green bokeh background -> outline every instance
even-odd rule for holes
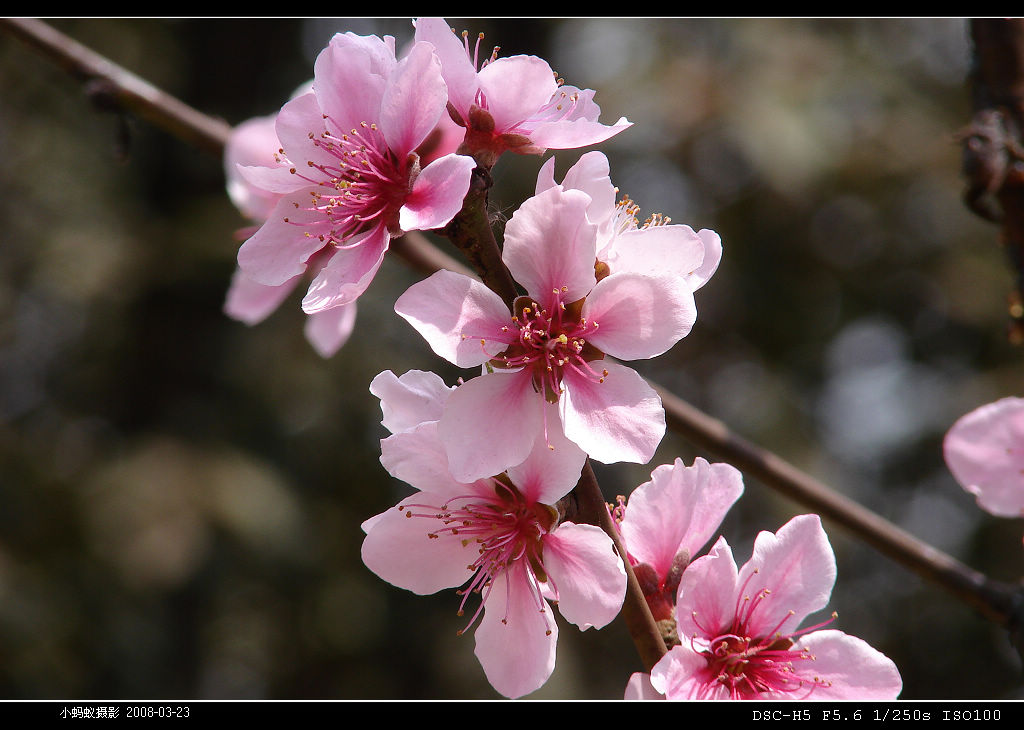
[[[435,369],[450,383],[463,373],[439,360],[391,307],[417,275],[390,257],[360,305],[355,334],[339,355],[323,361],[304,340],[297,295],[264,323],[246,328],[220,312],[244,221],[225,195],[222,162],[143,122],[95,109],[76,81],[11,36],[0,34],[0,604],[0,698],[495,698],[475,658],[454,591],[421,598],[381,582],[360,563],[361,523],[409,492],[378,463],[381,411],[367,384],[381,370]],[[719,273],[697,294],[698,324],[671,352],[636,368],[763,445],[935,546],[1000,581],[1020,579],[1024,521],[991,518],[950,478],[941,458],[941,436],[957,417],[986,402],[1020,391],[1021,350],[1005,342],[1006,296],[1013,282],[995,228],[972,216],[960,203],[959,151],[951,136],[969,120],[967,23],[962,20],[448,19],[455,28],[486,32],[485,50],[541,55],[571,84],[596,90],[605,123],[626,115],[636,125],[600,147],[611,159],[613,182],[648,212],[721,233],[725,252]],[[412,35],[404,19],[63,19],[52,24],[196,108],[233,124],[275,111],[312,72],[312,60],[335,31],[393,34],[402,46]],[[953,598],[826,521],[838,561],[837,626],[889,654],[904,674],[904,699],[1022,699],[1020,662],[1003,632]],[[639,660],[619,620],[598,633],[562,624],[555,673],[534,698],[617,699]],[[721,528],[743,561],[758,530],[773,530],[805,509],[747,477],[747,492]],[[496,168],[492,207],[507,218],[530,193],[542,158],[505,156]],[[651,464],[598,468],[606,497],[629,493],[658,464],[705,454],[669,433]],[[557,153],[559,176],[582,153]]]

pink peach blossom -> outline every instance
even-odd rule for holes
[[[512,313],[501,299],[477,280],[443,270],[409,288],[397,301],[394,310],[416,328],[436,353],[463,368],[487,364],[490,371],[465,383],[452,397],[438,425],[455,478],[467,481],[497,473],[505,464],[521,462],[553,426],[549,404],[556,404],[557,422],[570,440],[599,462],[648,462],[665,432],[664,412],[659,396],[632,368],[604,360],[605,354],[629,360],[656,357],[689,333],[697,315],[691,289],[677,277],[622,272],[597,280],[595,275],[596,227],[586,219],[589,195],[555,186],[525,201],[506,226],[503,261],[529,294],[516,300]]]
[[[487,59],[479,59],[479,38],[471,51],[466,32],[460,40],[442,18],[420,18],[415,21],[416,40],[432,43],[441,62],[443,75],[449,90],[449,112],[458,123],[467,128],[464,150],[476,156],[481,165],[489,168],[505,149],[520,153],[540,154],[547,149],[572,149],[602,142],[629,127],[631,123],[624,117],[609,127],[597,122],[601,110],[593,101],[594,92],[562,84],[546,61],[535,56],[520,55],[502,58],[497,57],[497,48]]]
[[[792,519],[776,533],[762,532],[756,538],[751,559],[738,570],[728,543],[721,537],[707,556],[694,560],[682,575],[675,612],[681,645],[674,646],[654,667],[649,678],[652,688],[669,699],[895,700],[902,689],[902,680],[893,662],[862,640],[835,630],[817,630],[826,623],[798,630],[806,616],[827,606],[836,576],[834,555],[817,515],[802,515]],[[633,679],[628,692],[635,697],[643,682]]]
[[[275,115],[250,119],[234,128],[225,147],[224,165],[229,197],[243,214],[256,221],[264,222],[282,195],[261,189],[249,181],[239,170],[244,167],[290,167],[291,163],[280,155],[280,144],[275,129]],[[275,311],[304,277],[300,274],[277,286],[268,286],[255,282],[237,268],[232,278],[226,297],[224,311],[229,316],[251,326],[262,321]],[[353,330],[357,305],[353,303],[308,315],[304,330],[307,339],[321,357],[333,356],[347,340]],[[250,229],[242,229],[246,236],[252,234]]]
[[[366,521],[362,555],[366,567],[391,584],[423,595],[462,585],[459,615],[469,608],[473,615],[461,633],[478,621],[475,652],[492,687],[509,698],[531,693],[545,683],[553,668],[558,628],[549,611],[548,601],[555,601],[563,617],[583,629],[603,627],[618,614],[625,592],[626,574],[609,537],[597,527],[563,521],[555,505],[577,483],[586,455],[554,431],[555,452],[540,443],[521,464],[509,466],[495,476],[464,483],[451,476],[437,430],[437,419],[454,393],[435,374],[413,371],[398,378],[390,370],[375,377],[370,390],[381,397],[383,422],[394,433],[382,441],[381,462],[393,476],[410,482],[418,491],[393,508]],[[473,610],[470,596],[480,594],[480,604]]]
[[[433,133],[448,101],[439,61],[428,43],[416,43],[401,60],[395,59],[394,38],[336,34],[316,60],[313,90],[286,103],[276,118],[276,132],[281,142],[281,155],[290,165],[244,167],[240,171],[253,185],[281,196],[265,224],[239,248],[238,263],[247,277],[264,286],[280,286],[306,271],[311,257],[319,253],[326,260],[303,300],[303,311],[314,313],[354,302],[366,289],[381,264],[392,237],[406,231],[440,228],[460,211],[475,162],[468,157],[448,153],[422,167],[416,150]]]
[[[944,454],[946,463],[953,475],[965,490],[976,496],[979,506],[992,514],[1003,517],[1024,517],[1024,398],[1006,397],[983,406],[961,417],[949,430],[944,440]]]
[[[717,270],[722,256],[722,247],[719,235],[708,228],[695,232],[690,226],[671,223],[671,219],[659,214],[652,215],[641,225],[636,218],[640,207],[627,196],[616,202],[617,188],[612,184],[608,159],[602,152],[587,152],[567,171],[561,184],[561,188],[580,190],[590,196],[591,202],[587,209],[588,219],[598,227],[597,259],[604,264],[610,273],[629,272],[655,275],[674,274],[684,279],[693,291],[700,289]],[[554,176],[554,157],[550,157],[540,168],[536,185],[536,194],[557,185]]]
[[[716,531],[730,508],[743,493],[742,473],[727,463],[710,463],[697,456],[692,466],[686,467],[678,457],[672,465],[660,465],[651,473],[651,480],[634,489],[624,507],[615,510],[619,528],[629,558],[655,620],[673,619],[677,591],[684,569]]]

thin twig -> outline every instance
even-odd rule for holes
[[[663,400],[669,428],[792,499],[838,523],[892,559],[943,588],[997,624],[1019,630],[1024,601],[1021,587],[994,581],[913,536],[877,514],[843,496],[776,455],[741,438],[718,421],[658,385],[653,384]],[[39,21],[20,19],[0,19],[0,25],[44,52],[81,80],[104,79],[118,91],[116,98],[133,111],[158,126],[219,156],[230,131],[228,126],[185,105]],[[469,273],[465,266],[441,251],[421,234],[412,232],[392,242],[392,251],[421,273],[430,274],[442,268]]]

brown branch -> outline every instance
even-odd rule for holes
[[[832,490],[822,483],[771,452],[757,446],[730,431],[726,425],[702,412],[662,387],[655,385],[664,403],[669,427],[698,446],[718,455],[742,471],[760,480],[770,487],[822,515],[842,525],[884,554],[925,578],[941,586],[976,609],[987,618],[1003,626],[1011,626],[1015,612],[1020,611],[1021,587],[994,581],[920,540],[858,503]]]
[[[655,385],[664,403],[669,428],[787,496],[843,526],[887,556],[952,593],[995,623],[1019,632],[1024,601],[1020,587],[996,582],[909,534],[887,520],[833,490],[776,455],[740,438],[721,423],[659,386]],[[115,98],[152,123],[219,156],[231,129],[158,90],[37,20],[0,19],[0,25],[50,56],[79,78],[104,80],[117,90]],[[392,242],[392,251],[421,273],[430,274],[442,268],[468,273],[467,268],[432,245],[423,235],[413,232]],[[985,95],[978,91],[978,100],[1020,103],[1024,64],[1019,21],[1013,26],[1002,26],[1014,42],[1018,63],[999,72],[999,63],[992,60],[994,79],[1015,78],[1017,82],[990,82],[990,89]],[[596,520],[602,520],[604,500],[598,489],[579,490],[580,509],[588,509]],[[974,21],[975,40],[980,48],[989,48],[986,23],[992,22],[996,31],[1004,21]],[[653,639],[647,649],[638,646],[646,664],[662,650]],[[1008,196],[1001,199],[1006,210],[1024,210],[1024,205],[1012,204]],[[1003,96],[994,96],[991,88],[1003,88]],[[582,482],[592,473],[588,463]]]
[[[668,650],[630,563],[624,546],[607,507],[589,460],[586,461],[580,482],[574,490],[579,518],[586,523],[599,526],[610,536],[618,553],[622,558],[627,574],[627,599],[623,605],[621,613],[627,629],[636,647],[647,672],[651,671],[655,665]]]
[[[180,139],[213,154],[221,155],[231,130],[228,124],[196,110],[65,35],[44,22],[29,18],[0,18],[0,26],[41,52],[83,83],[94,100],[107,105],[114,104],[128,110]]]
[[[1024,138],[1024,19],[972,19],[970,26],[974,46],[973,63],[969,79],[974,115],[970,124],[956,135],[963,145],[963,173],[968,185],[964,195],[966,205],[978,215],[1002,225],[1001,239],[1016,275],[1015,286],[1009,297],[1009,339],[1016,344],[1024,343]]]

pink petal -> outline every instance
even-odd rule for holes
[[[665,700],[665,696],[656,691],[651,683],[651,675],[645,673],[637,672],[632,674],[628,682],[624,695],[624,700]]]
[[[313,93],[307,93],[291,100],[284,105],[277,116],[275,128],[282,147],[292,164],[287,168],[283,166],[262,173],[263,177],[257,178],[257,170],[246,174],[253,183],[276,192],[287,193],[301,185],[314,184],[302,178],[303,176],[320,181],[324,177],[317,171],[312,171],[308,163],[333,166],[338,162],[331,154],[315,144],[310,135],[317,140],[326,129],[322,109]],[[295,174],[290,173],[291,166],[297,170]]]
[[[504,238],[503,260],[516,280],[533,296],[544,303],[554,289],[567,288],[561,299],[570,303],[586,296],[595,285],[596,227],[587,221],[586,212],[590,197],[579,191],[564,191],[559,187],[553,187],[525,201],[507,223]]]
[[[693,639],[700,648],[706,648],[707,641],[728,630],[732,625],[736,615],[738,583],[738,573],[731,549],[724,537],[720,537],[708,554],[693,561],[683,572],[677,595],[676,614],[678,635],[686,643]]]
[[[510,698],[516,698],[533,692],[545,683],[553,670],[558,629],[547,606],[540,607],[544,603],[521,561],[513,564],[507,572],[494,578],[490,592],[486,597],[486,609],[475,634],[476,645],[475,652],[491,685],[501,694]]]
[[[316,211],[305,210],[309,200],[308,192],[302,191],[283,197],[277,204],[272,214],[256,233],[243,243],[238,252],[238,264],[247,277],[258,283],[270,286],[280,286],[306,271],[306,262],[325,245],[318,238],[321,232],[327,232],[330,224]]]
[[[570,491],[579,481],[586,455],[577,445],[567,439],[563,432],[556,405],[544,404],[544,431],[541,437],[536,439],[529,455],[523,463],[506,469],[508,476],[527,500],[544,504],[553,505]]]
[[[387,81],[395,65],[393,38],[382,40],[373,36],[363,37],[349,33],[335,35],[315,60],[313,88],[322,110],[329,118],[328,122],[332,132],[346,133],[364,123],[375,123],[379,121],[381,102]]]
[[[441,65],[429,43],[415,43],[395,68],[389,79],[381,101],[380,126],[390,149],[401,159],[416,149],[436,125],[447,104],[447,89],[441,75]]]
[[[223,309],[227,315],[250,326],[261,322],[275,310],[294,288],[299,278],[297,275],[280,286],[268,286],[252,281],[239,269],[235,269]]]
[[[314,279],[302,302],[303,311],[310,314],[354,302],[368,287],[380,266],[389,245],[390,235],[383,225],[345,240],[345,247],[336,250]]]
[[[321,357],[328,358],[334,355],[349,338],[354,328],[356,317],[356,302],[308,315],[304,330],[306,338]]]
[[[548,103],[558,88],[552,70],[547,62],[535,56],[519,55],[496,59],[478,72],[478,82],[486,103],[485,107],[495,120],[495,133],[514,131],[519,123],[531,117],[539,109]]]
[[[437,494],[442,500],[468,493],[465,484],[454,479],[451,474],[446,453],[438,435],[437,422],[432,420],[412,429],[396,433],[381,441],[381,463],[391,475],[421,490]]]
[[[541,193],[548,189],[557,185],[554,177],[555,163],[555,157],[551,156],[543,163],[539,171],[534,194],[536,195]]]
[[[441,62],[443,76],[447,86],[449,102],[466,118],[479,86],[477,79],[477,73],[468,55],[462,42],[443,18],[420,18],[415,21],[415,40],[430,42]]]
[[[601,143],[633,125],[625,117],[621,117],[614,125],[609,126],[587,119],[579,119],[545,123],[537,126],[530,135],[531,143],[543,149],[572,149]]]
[[[720,683],[712,681],[706,658],[692,649],[685,643],[675,646],[652,668],[650,683],[655,692],[663,694],[665,699],[674,700],[701,699],[729,699],[728,692]]]
[[[592,201],[588,208],[588,217],[594,224],[600,224],[614,213],[616,205],[616,190],[610,179],[610,169],[608,159],[603,153],[594,151],[586,153],[567,171],[562,183],[563,188],[580,190],[590,196]]]
[[[424,338],[436,354],[461,367],[470,367],[480,365],[504,351],[513,338],[501,329],[512,324],[508,308],[497,295],[480,282],[462,274],[441,270],[410,287],[395,303],[395,311],[412,325]]]
[[[893,661],[860,639],[835,630],[825,630],[811,633],[796,640],[799,646],[806,646],[814,656],[814,661],[794,663],[795,674],[813,682],[816,677],[829,682],[829,687],[815,687],[806,698],[810,700],[896,700],[902,689],[902,680],[899,672]]]
[[[1024,415],[1024,398],[1007,397],[974,410],[957,420],[946,435],[943,448],[946,463],[956,480],[970,493],[976,495],[979,506],[995,515],[1003,517],[1024,517]]]
[[[427,493],[418,493],[374,519],[368,526],[368,533],[362,544],[361,554],[364,564],[379,577],[395,586],[423,595],[462,585],[472,576],[472,571],[466,568],[478,557],[473,543],[465,545],[461,539],[448,533],[438,533],[438,538],[430,538],[428,534],[441,528],[440,520],[407,516],[399,507],[415,504],[439,505],[444,502]]]
[[[233,128],[224,150],[224,165],[228,194],[235,206],[246,216],[255,220],[264,220],[270,215],[279,196],[262,186],[249,182],[240,170],[240,166],[256,166],[264,169],[279,168],[278,172],[288,173],[289,164],[281,167],[274,157],[281,145],[275,131],[275,115],[251,118]],[[295,185],[294,177],[290,182]]]
[[[609,250],[607,261],[612,273],[629,272],[656,276],[669,274],[682,277],[691,277],[702,265],[704,258],[704,245],[700,237],[687,225],[660,225],[630,230],[618,235]]]
[[[394,433],[411,429],[426,421],[436,421],[440,419],[445,404],[454,388],[449,388],[439,376],[431,372],[411,370],[398,377],[390,370],[380,373],[372,379],[369,389],[372,394],[380,399],[383,418],[381,422],[388,430]]]
[[[627,360],[652,358],[665,352],[689,333],[696,319],[696,308],[690,288],[679,277],[665,276],[656,277],[629,273],[614,273],[596,284],[583,306],[582,317],[598,326],[587,338],[589,342],[606,353]]]
[[[614,362],[595,361],[594,366],[608,370],[603,383],[597,383],[580,376],[567,374],[562,383],[566,386],[561,396],[561,416],[566,436],[578,445],[594,459],[603,463],[623,461],[646,464],[652,457],[665,432],[665,417],[660,397],[633,369]]]
[[[693,291],[700,289],[711,277],[717,269],[720,263],[723,251],[720,237],[715,231],[708,229],[701,229],[697,234],[701,240],[704,248],[704,257],[700,267],[687,278]]]
[[[437,229],[445,226],[461,211],[465,197],[468,192],[475,163],[472,157],[450,154],[436,160],[423,169],[417,177],[399,212],[399,225],[403,231]]]
[[[676,554],[683,550],[693,559],[718,528],[726,513],[743,492],[742,474],[732,466],[724,463],[711,464],[698,456],[691,467],[686,467],[678,457],[672,465],[661,465],[651,473],[651,480],[637,487],[629,497],[621,529],[628,552],[637,562],[651,565],[662,579],[666,578]]]
[[[522,463],[532,451],[536,441],[543,438],[543,398],[533,390],[531,373],[520,371],[515,373],[497,372],[476,377],[462,385],[450,396],[446,410],[439,423],[440,436],[448,456],[452,476],[457,480],[467,482],[500,474],[511,466]]]
[[[592,525],[579,525],[564,521],[551,533],[544,537],[544,567],[557,594],[558,610],[565,619],[585,630],[592,626],[599,629],[611,622],[619,614],[626,590],[626,574],[621,560],[615,551],[612,541],[604,531]]]
[[[312,183],[289,171],[293,168],[289,165],[276,167],[254,166],[237,166],[236,171],[237,184],[229,187],[229,195],[233,186],[236,193],[232,197],[234,203],[240,186],[245,188],[244,197],[259,197],[269,204],[258,208],[259,215],[249,215],[258,220],[264,220],[269,217],[281,195],[310,188]]]
[[[817,515],[803,515],[792,518],[775,533],[761,531],[755,540],[752,557],[741,569],[738,579],[739,585],[745,585],[744,593],[752,596],[764,589],[771,590],[770,595],[761,602],[748,625],[752,634],[766,636],[778,631],[784,634],[795,630],[807,615],[824,607],[828,602],[836,577],[835,558],[828,540]]]

